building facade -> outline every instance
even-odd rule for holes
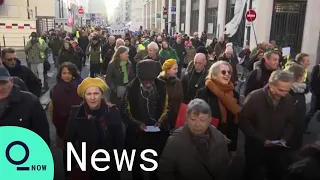
[[[143,0],[132,0],[131,3],[130,21],[130,23],[129,28],[133,31],[138,31],[140,28],[140,26],[144,26],[143,14],[144,8],[143,4]]]
[[[39,0],[31,0],[27,1],[15,0],[4,0],[4,3],[0,7],[0,38],[0,45],[3,47],[10,47],[19,48],[24,47],[24,45],[29,39],[30,33],[38,31],[39,27],[43,27],[43,29],[51,29],[55,26],[53,24],[45,26],[39,21],[42,17],[53,18],[55,17],[55,0],[45,0],[47,1]]]
[[[106,16],[107,14],[106,1],[104,0],[89,0],[88,3],[88,13],[95,13],[102,14]]]
[[[227,36],[236,46],[243,47],[246,43],[253,47],[264,41],[268,42],[274,40],[282,47],[290,47],[293,57],[296,53],[303,52],[308,53],[313,64],[320,63],[320,21],[314,21],[313,17],[318,17],[320,13],[317,9],[320,9],[320,0],[298,0],[294,1],[288,0],[150,0],[145,2],[144,1],[143,26],[144,29],[156,30],[171,30],[172,21],[176,24],[173,31],[184,33],[192,36],[194,32],[201,32],[206,31],[209,39],[217,38],[222,35]],[[257,14],[255,21],[251,23],[246,21],[245,14],[248,9],[254,9]],[[165,6],[168,10],[168,17],[163,19],[163,9]],[[161,14],[161,19],[156,18],[159,11]]]
[[[113,15],[113,19],[112,17],[114,23],[119,25],[122,24],[124,25],[130,22],[132,17],[132,6],[135,6],[133,0],[120,0]]]

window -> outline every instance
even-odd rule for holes
[[[191,19],[190,34],[191,35],[193,35],[193,33],[198,31],[199,17],[199,0],[193,0],[192,3]]]
[[[217,13],[218,9],[216,8],[209,8],[208,10],[207,8],[206,17],[207,20],[205,24],[205,29],[207,32],[208,39],[212,39],[212,38],[216,37],[217,25]]]

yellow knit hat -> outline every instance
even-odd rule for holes
[[[93,87],[94,86],[99,87],[102,91],[104,93],[106,92],[108,87],[107,86],[105,82],[100,78],[94,78],[88,77],[84,79],[78,87],[77,90],[78,95],[83,98],[84,98],[85,92],[89,87]]]
[[[162,70],[165,71],[169,70],[174,64],[177,64],[177,61],[174,59],[169,59],[165,61],[162,66]]]

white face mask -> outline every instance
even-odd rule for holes
[[[139,41],[136,41],[136,44],[139,44]]]

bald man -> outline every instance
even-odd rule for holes
[[[197,53],[195,56],[193,61],[189,62],[188,67],[187,65],[186,73],[189,72],[194,69],[196,63],[195,60],[200,61],[198,60],[205,61],[205,65],[204,66],[206,70],[209,70],[210,66],[211,68],[212,63],[206,59],[206,55],[202,53]]]
[[[202,53],[197,53],[194,58],[194,60],[190,62],[188,68],[192,63],[192,68],[190,67],[190,71],[187,71],[185,75],[183,76],[182,81],[183,88],[184,94],[184,103],[188,104],[196,95],[197,90],[205,86],[205,77],[206,79],[208,69],[206,68],[207,62],[206,55]]]

